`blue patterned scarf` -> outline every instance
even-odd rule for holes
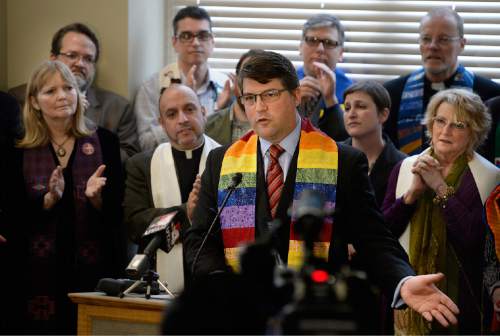
[[[405,84],[402,95],[398,117],[398,129],[399,149],[403,152],[412,155],[420,153],[423,149],[422,144],[423,127],[422,122],[425,113],[425,109],[423,101],[424,93],[425,70],[422,68],[411,73]],[[459,87],[472,89],[474,81],[474,74],[468,71],[460,64],[453,78],[453,81],[450,87]]]

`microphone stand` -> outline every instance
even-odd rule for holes
[[[162,289],[168,294],[175,299],[175,295],[159,280],[159,276],[157,272],[151,269],[150,264],[151,266],[151,259],[150,255],[146,255],[147,260],[149,266],[146,272],[142,275],[140,279],[136,280],[131,286],[121,293],[120,293],[119,297],[122,298],[132,292],[136,288],[144,282],[145,282],[146,286],[146,290],[145,297],[146,299],[150,299],[151,295],[151,289],[156,282],[161,289]]]
[[[211,233],[216,222],[219,218],[229,198],[232,194],[236,188],[236,187],[239,182],[236,185],[234,182],[233,184],[229,186],[228,191],[221,205],[208,230],[204,237],[203,241],[198,249],[193,261],[193,263],[191,269],[191,275],[194,279],[195,275],[195,268],[201,252],[208,238]]]
[[[128,288],[120,294],[120,299],[127,295],[140,285],[143,281],[146,282],[146,289],[145,298],[150,300],[151,294],[151,289],[154,283],[156,283],[168,294],[175,299],[175,296],[159,279],[158,273],[150,269],[149,269],[144,276],[137,280]]]

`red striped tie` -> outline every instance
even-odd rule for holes
[[[269,165],[267,171],[267,177],[268,193],[269,205],[271,212],[272,218],[275,219],[276,212],[281,195],[284,184],[283,181],[283,172],[278,160],[280,156],[284,151],[284,149],[278,145],[271,145],[270,150],[270,160]]]

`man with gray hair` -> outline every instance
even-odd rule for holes
[[[344,29],[340,21],[335,16],[327,14],[317,14],[307,20],[303,26],[302,37],[299,47],[300,54],[303,60],[303,66],[297,69],[297,74],[300,80],[301,103],[300,108],[301,115],[310,118],[314,125],[319,126],[330,136],[336,140],[344,140],[347,136],[343,122],[343,117],[341,108],[343,93],[352,82],[341,69],[335,67],[342,59],[345,36]]]
[[[427,147],[425,128],[421,123],[430,98],[439,91],[452,87],[461,87],[471,90],[477,94],[485,101],[490,98],[500,95],[500,85],[488,79],[468,71],[458,60],[458,56],[464,49],[466,43],[463,19],[450,7],[439,7],[431,10],[420,20],[419,37],[420,52],[423,66],[410,74],[399,77],[384,84],[390,95],[392,103],[391,112],[384,126],[384,130],[399,149],[408,154],[417,154]]]

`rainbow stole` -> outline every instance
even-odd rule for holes
[[[253,242],[255,238],[255,215],[257,168],[258,135],[251,131],[228,148],[223,159],[218,187],[218,207],[220,207],[225,196],[232,176],[239,171],[243,176],[242,181],[231,196],[221,214],[220,220],[224,246],[224,251],[227,264],[235,271],[239,271],[239,252],[241,244]],[[333,210],[335,206],[338,160],[338,150],[336,142],[313,127],[309,120],[303,120],[301,126],[295,185],[292,208],[295,209],[301,192],[306,189],[312,189],[320,192],[324,195],[326,202],[324,207],[328,210]],[[295,232],[295,211],[292,211],[288,257],[288,266],[298,269],[302,265],[304,257],[304,250],[303,243]],[[333,226],[333,219],[329,218],[325,220],[318,242],[314,242],[314,255],[327,260]]]

